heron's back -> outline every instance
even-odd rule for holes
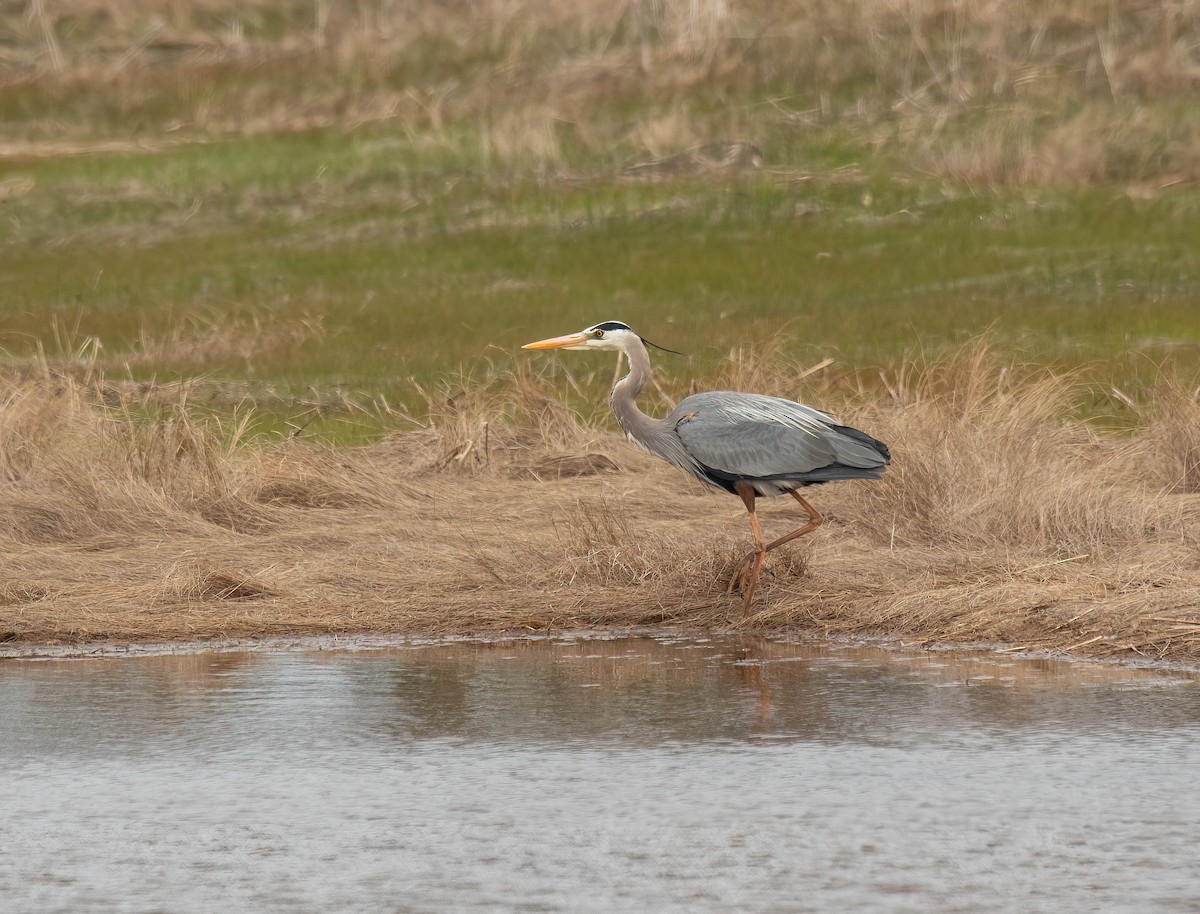
[[[823,412],[787,399],[719,390],[685,397],[668,418],[684,447],[700,468],[696,475],[708,483],[732,491],[735,481],[749,482],[761,495],[778,495],[801,486],[838,480],[881,478],[891,458],[887,445],[860,430],[839,424]]]

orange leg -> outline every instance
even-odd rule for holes
[[[757,579],[767,548],[756,513],[755,501],[757,494],[753,487],[741,482],[735,482],[734,489],[741,497],[748,511],[753,535],[756,542],[756,549],[747,555],[729,582],[726,593],[731,593],[735,587],[741,588],[744,596],[744,611],[748,609],[756,585]]]
[[[822,523],[822,517],[810,503],[795,490],[789,492],[805,510],[809,516],[809,520],[806,524],[766,545],[765,551],[769,551],[801,536],[814,532]]]
[[[747,555],[732,578],[726,592],[731,593],[735,586],[742,588],[744,596],[744,611],[748,610],[762,564],[766,553],[799,537],[815,531],[822,522],[821,516],[812,505],[795,490],[790,493],[810,516],[808,522],[795,530],[770,542],[765,544],[755,510],[755,491],[750,485],[742,483],[735,483],[735,489],[742,498],[749,512],[752,530],[756,543],[756,549]]]

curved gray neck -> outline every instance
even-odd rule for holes
[[[611,405],[619,424],[628,437],[646,450],[657,455],[701,480],[708,481],[700,464],[686,448],[676,432],[674,421],[670,415],[665,419],[657,419],[643,413],[636,405],[636,396],[652,378],[648,354],[640,339],[635,338],[625,351],[631,366],[628,374],[614,385],[611,396]]]
[[[652,372],[647,351],[641,342],[637,341],[624,350],[629,362],[630,371],[614,385],[610,398],[613,411],[621,427],[631,439],[646,444],[662,432],[665,423],[642,412],[636,404],[636,397],[651,379]]]

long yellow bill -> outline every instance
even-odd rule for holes
[[[585,342],[589,338],[587,334],[579,332],[563,336],[536,341],[523,345],[522,349],[538,350],[562,348],[574,345],[579,345]]]

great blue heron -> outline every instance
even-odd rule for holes
[[[662,420],[646,415],[637,407],[635,398],[653,376],[646,345],[653,345],[620,321],[606,321],[576,333],[526,344],[523,349],[617,350],[627,357],[630,371],[613,385],[610,401],[617,420],[629,439],[705,483],[740,496],[748,511],[756,548],[746,556],[731,579],[726,592],[742,587],[745,608],[749,608],[765,553],[817,529],[822,517],[797,490],[801,487],[839,480],[880,478],[891,461],[887,445],[857,429],[837,424],[829,415],[810,407],[778,397],[727,391],[702,392],[686,397]],[[764,539],[754,506],[757,497],[772,497],[790,493],[809,515],[808,523],[768,543]]]

